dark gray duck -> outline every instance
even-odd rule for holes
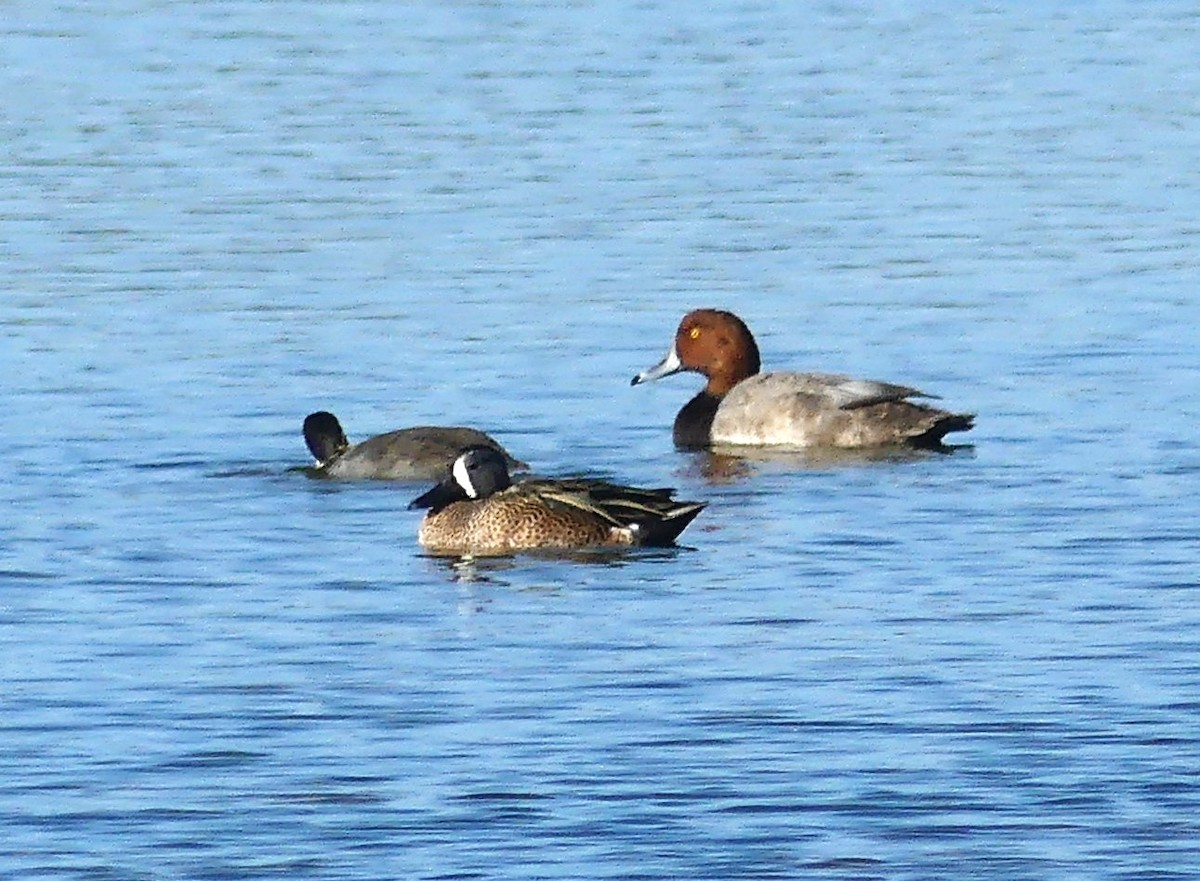
[[[469,447],[484,447],[497,450],[510,470],[525,470],[528,466],[510,455],[496,440],[479,430],[467,427],[419,426],[391,431],[354,444],[349,442],[338,419],[329,411],[317,411],[306,417],[302,428],[305,441],[316,462],[314,471],[319,476],[340,479],[423,480],[442,480],[461,452]]]

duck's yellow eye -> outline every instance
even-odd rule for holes
[[[692,327],[689,332],[689,335],[692,340],[695,340],[699,338],[701,334],[701,330],[697,327]]]

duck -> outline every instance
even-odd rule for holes
[[[671,348],[660,363],[632,377],[633,386],[685,371],[696,372],[707,378],[707,385],[678,412],[673,425],[674,444],[681,449],[706,449],[717,445],[792,448],[861,449],[896,446],[945,451],[944,436],[973,428],[975,414],[955,413],[912,400],[937,397],[908,386],[829,373],[761,372],[760,354],[755,339],[745,322],[732,312],[705,307],[687,313],[680,322]]]
[[[329,411],[318,411],[308,415],[303,422],[303,435],[307,446],[316,461],[313,476],[341,479],[423,480],[439,480],[446,476],[459,453],[466,448],[482,446],[496,450],[510,470],[526,470],[528,466],[510,455],[498,442],[484,432],[472,428],[420,426],[396,430],[375,436],[356,444],[350,444],[337,417]]]
[[[427,509],[418,532],[418,543],[434,556],[497,556],[537,550],[571,550],[670,545],[707,505],[703,502],[675,501],[673,488],[649,489],[624,486],[593,478],[511,480],[505,457],[491,446],[476,446],[462,452],[455,460],[449,476],[410,503],[410,508]]]

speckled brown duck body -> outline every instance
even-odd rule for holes
[[[478,447],[464,452],[455,463],[450,477],[413,502],[411,506],[430,508],[419,529],[418,542],[432,553],[443,555],[501,555],[536,549],[561,550],[671,544],[704,507],[704,503],[674,501],[672,489],[640,489],[593,479],[548,480],[535,478],[511,484],[503,459],[492,448]]]
[[[634,385],[684,371],[698,372],[707,378],[707,386],[681,409],[672,427],[676,445],[686,448],[736,446],[857,449],[887,446],[906,446],[937,449],[949,432],[970,430],[974,415],[954,413],[911,400],[934,397],[911,387],[835,374],[780,372],[762,373],[758,347],[747,325],[733,313],[712,309],[701,309],[688,313],[680,323],[668,355],[657,365],[633,377]]]
[[[303,429],[306,444],[316,460],[314,475],[338,479],[439,480],[447,474],[455,459],[464,449],[475,446],[492,447],[503,455],[509,470],[523,470],[529,466],[510,455],[497,441],[478,429],[463,427],[420,426],[396,430],[375,436],[356,444],[350,444],[336,416],[328,411],[318,411],[305,418]]]

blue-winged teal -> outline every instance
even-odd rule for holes
[[[648,545],[670,545],[704,507],[706,503],[673,501],[671,489],[642,489],[616,485],[599,479],[528,479],[512,484],[504,458],[490,447],[476,447],[463,452],[454,463],[450,477],[413,501],[409,507],[428,508],[419,531],[419,543],[433,553],[448,555],[497,555],[537,549],[570,549]]]
[[[303,432],[307,446],[316,460],[315,474],[332,478],[353,479],[434,480],[443,479],[460,452],[467,447],[484,446],[498,450],[509,469],[518,470],[529,467],[512,457],[490,436],[473,428],[422,426],[398,430],[372,437],[358,444],[350,444],[338,420],[332,413],[319,410],[304,419]]]
[[[902,445],[937,449],[946,433],[969,430],[973,426],[974,414],[957,414],[907,400],[934,397],[909,387],[830,374],[779,372],[760,374],[760,356],[755,340],[745,323],[732,313],[708,308],[689,312],[680,322],[672,347],[661,363],[633,377],[634,385],[684,371],[698,372],[707,378],[707,386],[681,409],[674,422],[674,443],[684,448],[704,448],[720,444],[757,446],[859,448]]]

